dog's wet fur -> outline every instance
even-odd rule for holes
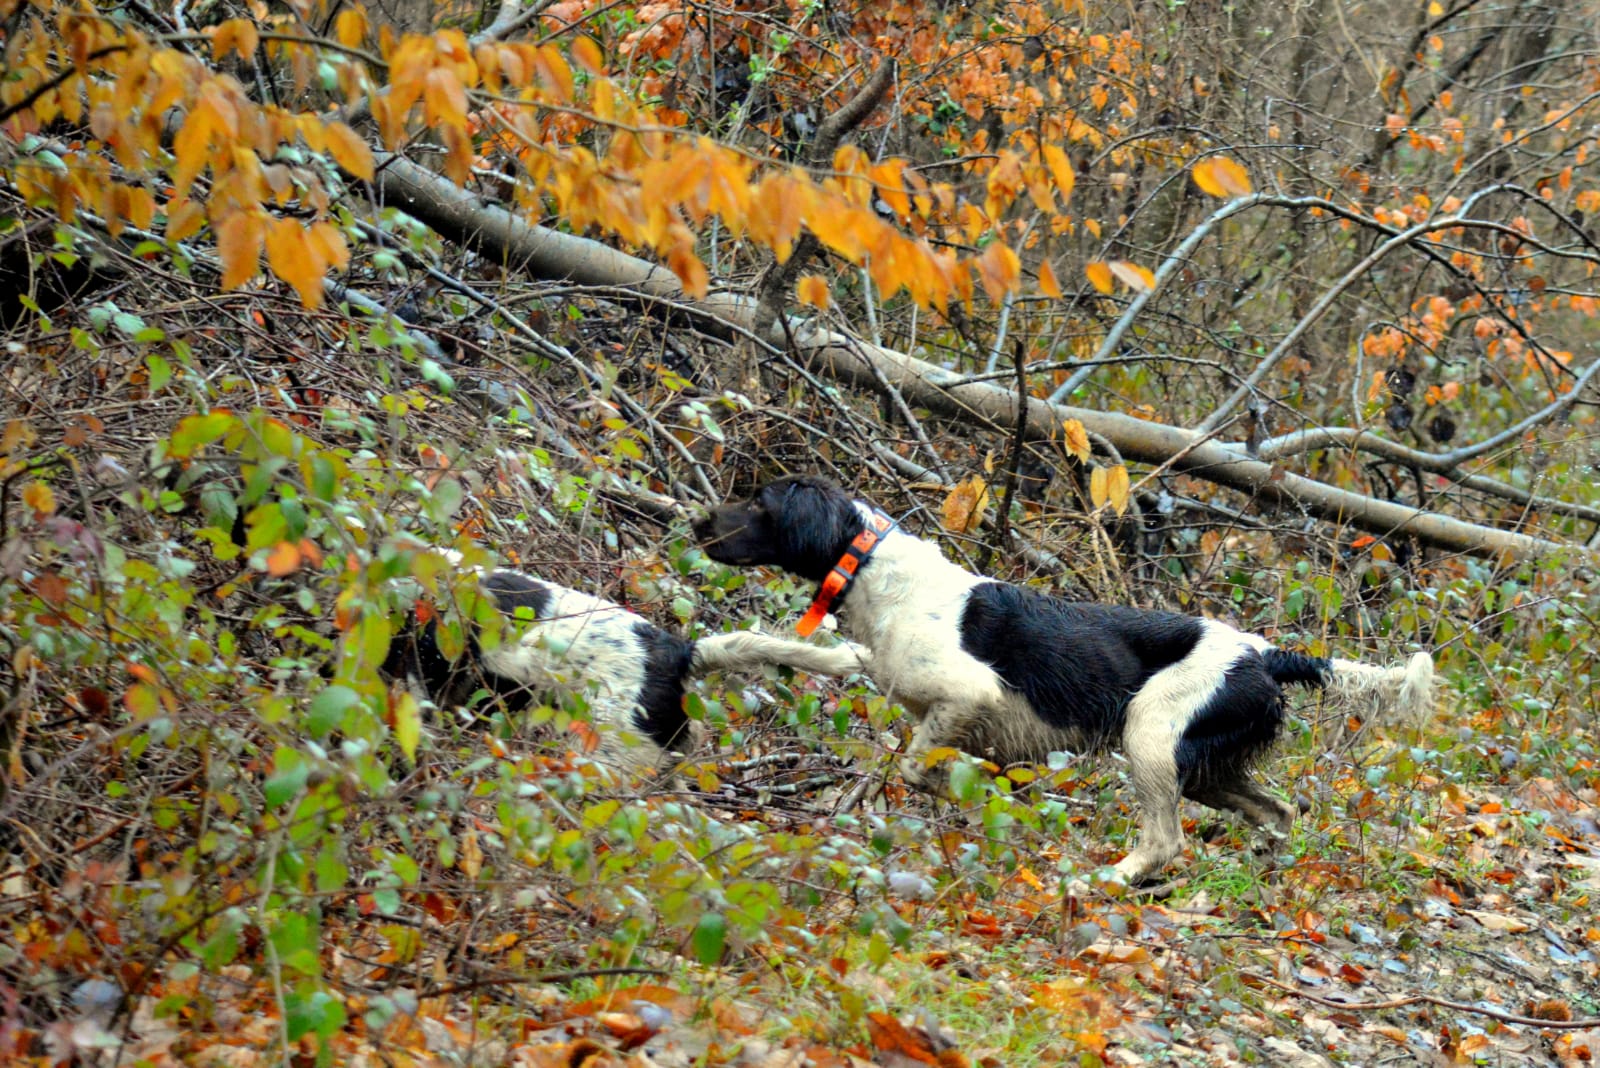
[[[1287,831],[1296,811],[1250,779],[1250,768],[1283,727],[1286,684],[1319,688],[1365,703],[1371,712],[1387,705],[1419,719],[1432,710],[1432,657],[1417,652],[1404,667],[1386,668],[1280,650],[1264,638],[1213,620],[1166,612],[1071,601],[972,574],[946,558],[936,545],[896,529],[880,541],[836,610],[842,632],[869,650],[868,672],[883,693],[902,704],[918,723],[899,767],[908,783],[937,792],[944,788],[946,768],[929,764],[932,750],[949,747],[1004,764],[1044,762],[1050,752],[1119,749],[1126,755],[1142,817],[1138,844],[1116,867],[1116,876],[1129,886],[1159,872],[1182,851],[1181,798],[1232,811],[1271,831]],[[773,566],[820,582],[863,528],[871,508],[826,479],[791,475],[766,485],[750,500],[719,505],[695,526],[696,538],[712,558],[729,564]]]

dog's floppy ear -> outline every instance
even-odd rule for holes
[[[830,570],[863,527],[864,523],[850,496],[830,481],[812,476],[798,476],[771,483],[758,494],[758,502],[769,518],[780,549],[780,566],[802,576],[820,580]]]

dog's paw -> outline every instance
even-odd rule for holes
[[[925,754],[911,753],[900,757],[898,765],[902,777],[907,784],[915,789],[945,799],[950,797],[948,762],[939,762],[929,767]]]

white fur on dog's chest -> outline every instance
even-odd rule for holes
[[[887,535],[857,577],[840,612],[840,626],[848,636],[872,650],[870,674],[881,691],[920,718],[929,705],[953,700],[976,706],[995,706],[1006,700],[1005,688],[991,667],[968,654],[961,646],[961,619],[970,591],[985,580],[946,560],[935,545],[897,532]]]

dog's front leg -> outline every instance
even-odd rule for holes
[[[935,703],[929,707],[913,733],[910,744],[898,762],[903,779],[912,787],[940,797],[950,798],[949,777],[950,759],[935,760],[930,767],[930,758],[935,751],[942,748],[958,749],[963,735],[962,727],[972,716],[971,710],[963,706]]]

